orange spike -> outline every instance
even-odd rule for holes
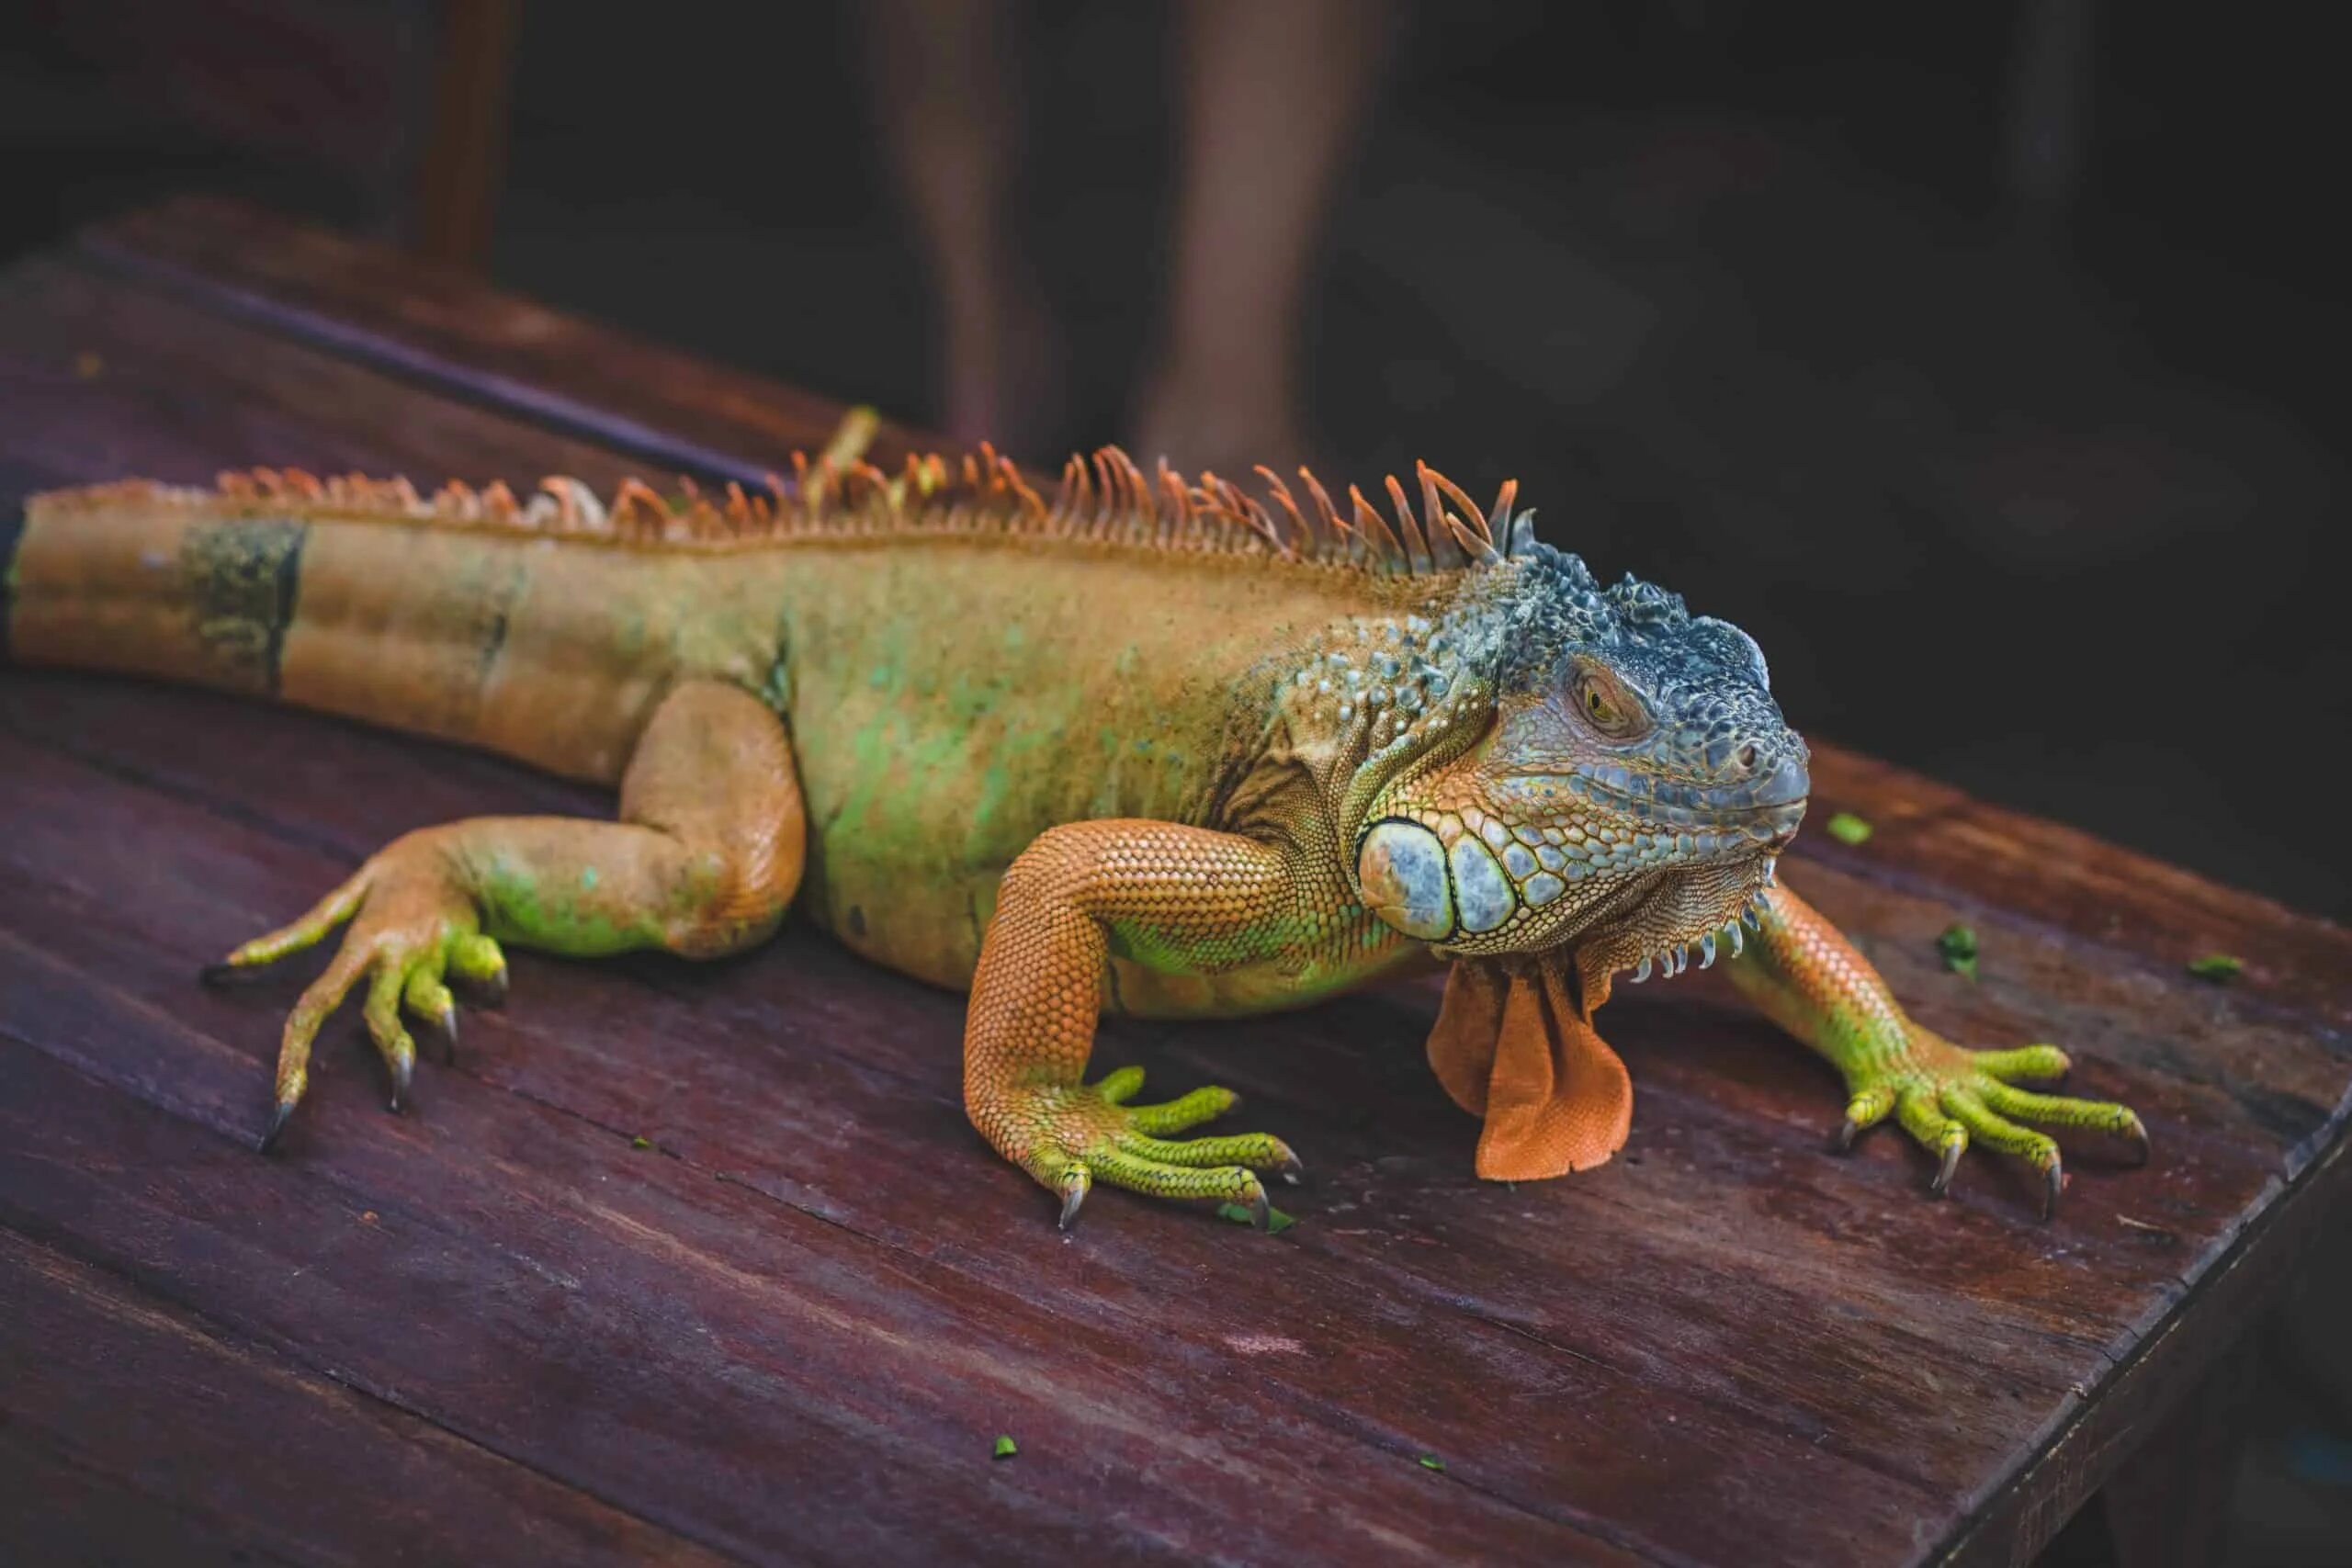
[[[1498,538],[1507,540],[1514,514],[1513,508],[1519,485],[1516,479],[1508,479],[1500,485],[1489,520],[1490,533]]]
[[[1442,493],[1448,504],[1457,513],[1461,522],[1480,543],[1491,547],[1494,542],[1494,531],[1489,528],[1485,513],[1462,491],[1444,476],[1425,463],[1416,465],[1426,483]]]
[[[1098,448],[1091,456],[1098,497],[1098,515],[1115,507],[1116,487],[1114,478],[1114,472],[1107,448]]]
[[[1211,473],[1204,472],[1204,486],[1213,491],[1218,499],[1220,512],[1239,525],[1260,536],[1279,553],[1286,556],[1292,553],[1274,527],[1270,515],[1256,502],[1233,485]]]
[[[1376,548],[1385,561],[1402,564],[1409,570],[1413,565],[1412,558],[1383,516],[1370,504],[1358,487],[1351,484],[1349,493],[1352,503],[1354,525]]]
[[[387,483],[403,512],[413,512],[421,505],[421,498],[412,483],[405,475],[392,477]]]
[[[538,489],[554,502],[559,528],[566,532],[580,526],[581,515],[572,485],[559,476],[548,476],[542,479]]]
[[[323,489],[315,477],[303,470],[290,468],[284,471],[283,477],[287,486],[303,500],[315,502],[324,499]]]
[[[510,489],[502,481],[495,481],[480,495],[485,512],[495,520],[504,523],[517,522],[517,506],[515,498]]]
[[[1396,476],[1390,475],[1385,478],[1385,484],[1396,518],[1408,558],[1417,565],[1434,568],[1436,562],[1431,542],[1424,538],[1414,519],[1402,487]]]
[[[1149,513],[1151,502],[1148,484],[1141,471],[1127,453],[1114,444],[1104,448],[1119,479],[1121,503],[1127,509],[1140,513]]]
[[[1272,494],[1289,519],[1295,536],[1310,552],[1317,545],[1317,536],[1306,517],[1300,510],[1288,488],[1275,471],[1264,465],[1258,465],[1255,469],[1267,482]]]
[[[1416,473],[1421,494],[1424,528],[1434,562],[1450,565],[1461,544],[1456,536],[1459,525],[1442,504],[1431,473],[1425,464],[1417,464]]]
[[[255,489],[250,476],[243,472],[224,470],[216,476],[216,488],[225,497],[242,502],[254,500]]]
[[[1163,456],[1157,460],[1155,473],[1155,513],[1161,525],[1160,532],[1163,538],[1181,539],[1191,525],[1193,515],[1191,498],[1184,481]]]
[[[1318,516],[1328,533],[1335,539],[1343,538],[1354,530],[1340,515],[1324,487],[1307,468],[1302,465],[1297,473],[1307,489]]]
[[[625,529],[639,524],[639,512],[640,506],[649,510],[650,515],[641,520],[646,525],[662,525],[669,516],[669,509],[661,497],[640,479],[631,476],[622,479],[615,491],[610,515],[616,525]]]

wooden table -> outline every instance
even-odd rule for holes
[[[958,1109],[960,999],[867,967],[803,929],[735,963],[516,961],[508,1010],[469,1016],[456,1066],[421,1068],[412,1114],[390,1116],[355,1021],[331,1025],[317,1084],[278,1158],[253,1154],[279,1018],[302,976],[217,993],[194,985],[198,964],[296,910],[396,832],[483,810],[605,811],[595,795],[491,761],[325,719],[118,680],[0,671],[0,1555],[14,1561],[964,1560],[1806,1562],[2022,1561],[2111,1477],[2116,1542],[2151,1559],[2192,1539],[2194,1450],[2229,1351],[2346,1198],[2352,934],[1824,745],[1815,811],[1857,810],[1878,829],[1860,848],[1807,834],[1792,878],[1856,936],[1930,1024],[1979,1044],[2055,1038],[2077,1053],[2076,1091],[2135,1103],[2157,1150],[2143,1171],[2080,1153],[2061,1218],[2040,1224],[2030,1179],[1972,1155],[1950,1202],[1925,1198],[1926,1157],[1887,1131],[1843,1161],[1824,1152],[1841,1100],[1832,1077],[1705,977],[1625,993],[1607,1021],[1641,1091],[1630,1150],[1598,1174],[1510,1190],[1471,1177],[1476,1124],[1448,1105],[1420,1058],[1436,992],[1417,983],[1238,1027],[1107,1024],[1097,1066],[1148,1062],[1159,1089],[1227,1081],[1320,1173],[1277,1238],[1107,1191],[1065,1240],[1045,1195],[984,1149]],[[253,462],[483,480],[569,470],[604,487],[632,470],[751,477],[831,430],[836,409],[253,213],[192,202],[130,218],[0,275],[0,496],[134,471],[183,481]],[[1943,973],[1933,938],[1956,919],[1982,934],[1981,982]],[[2182,965],[2210,950],[2245,957],[2240,984],[2200,984]]]

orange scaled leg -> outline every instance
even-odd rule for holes
[[[1103,972],[1113,952],[1165,971],[1211,973],[1276,956],[1304,939],[1312,923],[1300,915],[1299,880],[1281,850],[1234,835],[1150,820],[1102,820],[1060,826],[1043,834],[1007,871],[978,963],[965,1039],[965,1096],[968,1117],[994,1147],[1062,1198],[1061,1224],[1069,1225],[1095,1180],[1165,1198],[1220,1200],[1247,1207],[1263,1230],[1271,1209],[1255,1169],[1275,1169],[1295,1181],[1300,1164],[1283,1141],[1263,1134],[1179,1140],[1168,1137],[1226,1112],[1238,1100],[1230,1090],[1207,1087],[1161,1105],[1126,1105],[1143,1082],[1140,1068],[1124,1068],[1090,1086],[1082,1081],[1101,1004]]]

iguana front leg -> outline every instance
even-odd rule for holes
[[[1127,1106],[1143,1076],[1128,1067],[1089,1086],[1081,1081],[1097,1022],[1105,963],[1114,951],[1159,969],[1198,974],[1225,971],[1303,950],[1315,926],[1309,913],[1326,890],[1301,874],[1283,849],[1231,834],[1150,820],[1102,820],[1066,825],[1043,833],[1006,873],[977,964],[965,1041],[965,1100],[970,1120],[996,1149],[1062,1198],[1061,1224],[1067,1229],[1096,1179],[1161,1197],[1222,1200],[1249,1207],[1263,1229],[1270,1205],[1253,1168],[1298,1175],[1297,1158],[1281,1139],[1259,1134],[1175,1141],[1167,1138],[1230,1110],[1237,1097],[1227,1089],[1205,1088],[1162,1105]]]
[[[720,955],[759,942],[775,931],[799,881],[805,848],[802,803],[789,743],[775,715],[752,695],[729,684],[684,683],[662,700],[638,743],[622,783],[617,823],[555,818],[479,818],[412,832],[389,845],[299,920],[241,946],[208,976],[258,967],[314,945],[348,919],[352,926],[334,961],[299,1000],[285,1023],[276,1077],[276,1108],[260,1146],[271,1148],[306,1089],[312,1041],[324,1021],[366,976],[365,1022],[390,1076],[393,1110],[406,1094],[416,1054],[401,1010],[430,1021],[454,1043],[455,1010],[447,976],[504,985],[503,942],[580,957],[660,947],[692,958]]]
[[[1909,1019],[1874,967],[1824,917],[1782,885],[1768,895],[1757,934],[1729,966],[1732,978],[1760,1010],[1837,1066],[1845,1077],[1849,1100],[1838,1147],[1849,1148],[1859,1133],[1893,1114],[1910,1135],[1941,1161],[1931,1190],[1942,1196],[1971,1140],[2030,1163],[2044,1178],[2044,1218],[2053,1213],[2064,1180],[2060,1148],[2048,1135],[2018,1124],[2023,1121],[2101,1130],[2133,1141],[2144,1159],[2149,1140],[2137,1114],[2123,1105],[2047,1095],[2014,1087],[2018,1082],[2055,1079],[2070,1069],[2065,1053],[2050,1043],[1980,1052],[1956,1045]]]

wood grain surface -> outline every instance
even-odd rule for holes
[[[1146,1064],[1158,1091],[1227,1082],[1317,1173],[1278,1237],[1110,1192],[1063,1238],[1047,1196],[988,1153],[957,1105],[961,999],[867,966],[800,926],[740,961],[575,964],[518,953],[507,1009],[468,1015],[456,1063],[421,1066],[411,1113],[390,1116],[356,1019],[329,1026],[311,1097],[277,1158],[254,1156],[279,1017],[316,963],[222,992],[198,988],[196,967],[297,910],[399,831],[481,811],[608,811],[599,796],[490,760],[321,717],[119,680],[0,669],[0,1540],[32,1560],[1019,1562],[1109,1551],[1122,1561],[2023,1562],[2233,1344],[2346,1202],[2352,933],[1824,744],[1815,811],[1855,810],[1878,827],[1861,847],[1802,838],[1788,874],[1870,953],[1926,1022],[1972,1044],[2055,1039],[2076,1055],[2075,1092],[2133,1102],[2154,1134],[2154,1163],[2127,1169],[2078,1143],[2062,1216],[2044,1226],[2024,1173],[1972,1155],[1949,1202],[1926,1198],[1927,1159],[1890,1131],[1836,1158],[1837,1081],[1706,975],[1624,993],[1604,1017],[1639,1095],[1627,1154],[1596,1174],[1510,1189],[1471,1176],[1476,1124],[1448,1104],[1420,1057],[1438,993],[1416,983],[1238,1025],[1106,1022],[1096,1065]],[[568,470],[601,486],[650,467],[754,476],[829,435],[838,410],[253,212],[191,202],[137,215],[0,276],[0,507],[36,489],[136,472],[180,481],[256,462],[481,481]],[[1944,973],[1934,937],[1956,919],[1980,932],[1982,980]],[[2233,987],[2191,979],[2184,962],[2214,950],[2247,960]]]

